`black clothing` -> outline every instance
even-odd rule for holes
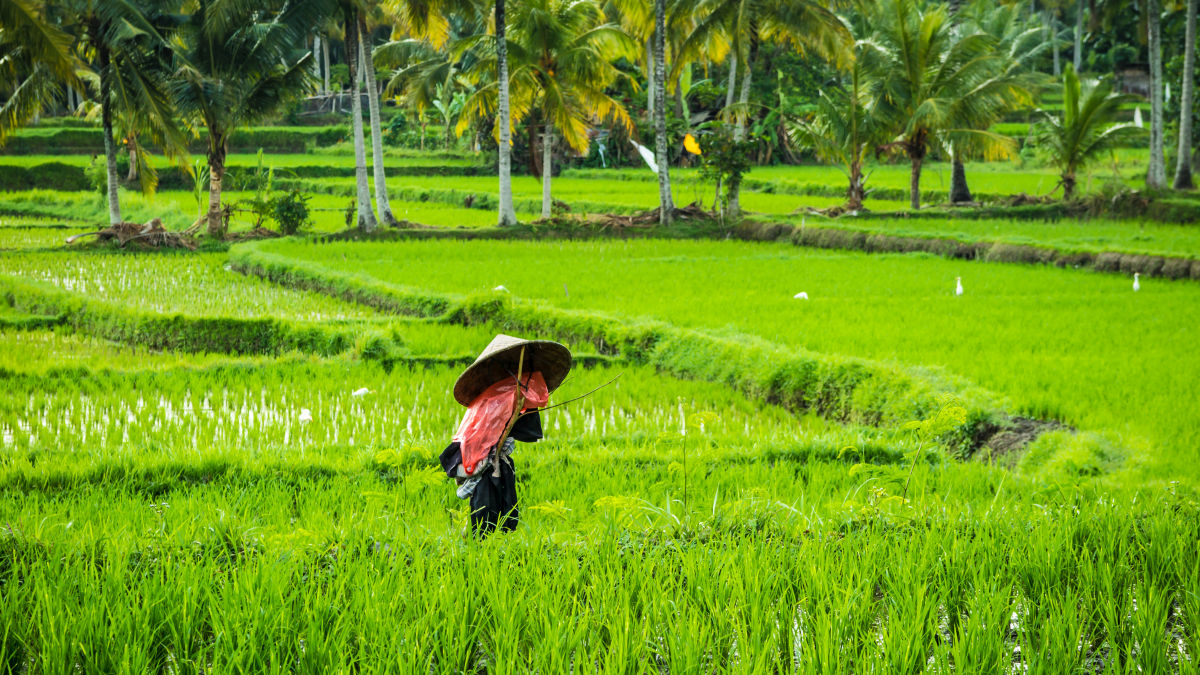
[[[494,467],[484,468],[469,497],[472,530],[479,536],[485,536],[495,531],[498,527],[505,532],[515,530],[519,519],[514,465],[511,457],[493,450],[493,456],[501,454],[499,476],[494,476]],[[509,433],[509,438],[523,442],[535,442],[544,437],[539,413],[533,412],[518,418]],[[453,442],[440,454],[439,463],[449,477],[458,477],[458,468],[462,461],[461,448],[459,442]]]
[[[500,474],[497,478],[490,469],[486,471],[470,496],[471,522],[473,531],[480,536],[485,536],[495,531],[497,527],[506,532],[515,530],[519,520],[514,466],[511,457],[504,457],[500,462]]]

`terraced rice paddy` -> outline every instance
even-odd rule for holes
[[[143,672],[762,672],[1194,673],[1200,633],[1200,475],[1196,470],[1200,285],[1148,279],[1134,295],[1127,277],[1064,269],[948,260],[921,255],[869,255],[727,241],[268,241],[190,254],[58,248],[53,241],[104,219],[94,195],[37,191],[4,195],[0,219],[0,289],[0,339],[0,670],[20,673]],[[586,399],[544,412],[545,441],[517,447],[521,526],[512,534],[479,540],[467,534],[467,509],[436,464],[463,411],[448,395],[455,377],[496,332],[521,332],[521,312],[538,317],[547,337],[567,341],[581,360],[552,403],[621,377]],[[903,231],[1195,255],[1191,230],[1136,225],[913,221]],[[887,412],[920,410],[927,423],[984,399],[1003,413],[1066,422],[1010,454],[952,454],[948,439]],[[492,194],[495,178],[456,176],[396,180],[397,189],[430,190],[430,199],[395,200],[396,212],[428,225],[490,226],[494,213],[435,197],[434,188]],[[653,200],[653,182],[580,176],[555,181],[568,203],[642,208]],[[128,202],[129,219],[160,215],[179,228],[195,218],[191,193],[166,192]],[[750,352],[814,358],[811,372],[730,373]],[[803,199],[838,201],[763,189],[746,192],[747,207],[786,215]],[[316,195],[316,232],[342,229],[346,196]],[[246,354],[217,353],[224,331],[261,329]],[[235,268],[266,255],[284,271],[267,281]],[[147,349],[175,329],[193,336],[187,353]],[[706,363],[672,371],[647,356],[663,349]],[[798,169],[775,176],[800,192],[809,175]],[[807,387],[834,400],[800,409]],[[882,407],[851,421],[828,411]],[[517,198],[535,198],[537,182],[521,178]],[[880,374],[889,390],[853,387]],[[606,327],[600,337],[575,329],[589,321]],[[684,171],[675,198],[692,190]],[[655,334],[672,344],[639,343]]]

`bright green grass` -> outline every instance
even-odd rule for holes
[[[84,335],[48,330],[17,331],[0,329],[0,370],[6,371],[9,377],[18,372],[40,374],[50,370],[76,368],[125,370],[157,370],[170,368],[204,366],[220,363],[252,363],[254,359],[236,358],[223,354],[206,355],[198,354],[179,355],[155,352],[134,346],[118,344]],[[0,317],[4,314],[3,305],[0,305]]]
[[[811,226],[870,232],[898,236],[949,238],[965,242],[983,241],[1041,246],[1067,251],[1114,252],[1195,258],[1200,257],[1200,226],[1135,221],[1089,220],[1085,221],[1063,220],[1052,222],[1025,220],[915,218],[911,219],[858,219],[843,217],[833,221],[810,217],[789,216],[780,220],[794,224],[806,223]]]
[[[1193,347],[1200,338],[1200,286],[1143,279],[1141,293],[1133,293],[1128,278],[1067,270],[952,261],[933,257],[804,251],[790,246],[724,242],[600,241],[577,243],[478,242],[410,242],[386,244],[338,244],[325,249],[282,242],[271,250],[397,284],[453,293],[478,292],[502,283],[516,296],[565,307],[661,318],[679,325],[738,331],[824,353],[853,355],[917,365],[938,365],[1011,398],[1017,410],[1095,429],[1111,429],[1126,434],[1123,443],[1140,451],[1146,461],[1177,475],[1195,476],[1195,448],[1200,439],[1200,409],[1183,402],[1200,399],[1200,358]],[[962,276],[967,295],[957,299],[953,294],[955,276]],[[806,302],[791,297],[802,290],[813,299]],[[1139,448],[1138,437],[1151,440],[1150,448]]]
[[[66,246],[65,241],[69,236],[85,231],[77,229],[66,229],[43,227],[2,227],[0,231],[0,249],[24,249]]]
[[[1,634],[5,663],[52,673],[90,666],[105,672],[187,669],[265,671],[285,662],[298,672],[463,670],[568,672],[572,663],[625,672],[918,672],[928,666],[997,673],[1022,662],[1066,673],[1103,659],[1157,673],[1200,636],[1200,571],[1191,552],[1200,529],[1195,502],[1160,489],[1125,500],[1085,487],[1064,492],[985,465],[935,461],[915,470],[908,505],[896,498],[907,472],[884,456],[859,471],[834,458],[840,443],[869,444],[868,432],[826,427],[807,432],[778,410],[749,403],[720,386],[666,380],[639,368],[582,406],[548,413],[548,440],[518,448],[523,523],[516,533],[478,543],[462,538],[465,508],[431,464],[461,409],[446,400],[454,370],[382,372],[365,364],[281,364],[274,367],[52,379],[10,378],[0,400],[9,448],[0,466]],[[678,412],[712,411],[702,433],[680,437]],[[299,424],[296,411],[311,402],[314,421]],[[378,390],[359,399],[348,393],[361,382]],[[58,440],[25,445],[33,434]]]
[[[260,317],[283,316],[309,320],[337,318],[364,318],[378,316],[373,310],[314,293],[286,289],[224,270],[224,255],[187,253],[169,254],[80,254],[68,256],[52,252],[11,253],[0,255],[0,272],[49,283],[69,291],[154,312],[217,316]]]

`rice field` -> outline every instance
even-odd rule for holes
[[[1004,395],[1023,413],[1126,434],[1131,445],[1152,442],[1143,459],[1178,475],[1196,476],[1192,459],[1200,439],[1200,408],[1180,403],[1200,399],[1194,376],[1200,369],[1193,346],[1200,340],[1200,287],[1187,282],[1142,280],[1142,292],[1133,293],[1130,278],[1071,270],[948,260],[925,255],[879,255],[803,250],[789,245],[728,242],[627,241],[553,242],[416,242],[340,243],[321,248],[283,242],[269,246],[272,251],[400,286],[418,286],[443,293],[470,294],[503,285],[518,299],[564,308],[603,311],[631,318],[652,317],[678,325],[754,335],[779,343],[822,353],[851,355],[918,366],[938,366]],[[967,293],[954,297],[955,278],[961,276]],[[809,301],[792,298],[803,290]],[[470,277],[457,273],[470,265]]]
[[[357,342],[329,357],[294,349],[273,356],[170,352],[100,339],[71,323],[72,301],[58,326],[37,324],[0,293],[0,672],[27,674],[260,672],[979,673],[1196,673],[1200,624],[1200,476],[1196,471],[1200,286],[1145,278],[1136,296],[1127,278],[1074,270],[947,260],[924,255],[867,255],[728,241],[411,241],[363,243],[290,239],[252,244],[284,260],[386,287],[602,315],[625,327],[647,317],[741,343],[760,339],[790,349],[897,364],[915,374],[953,375],[994,392],[1005,410],[1074,426],[1042,435],[1016,457],[962,459],[912,425],[865,426],[793,412],[720,383],[684,380],[571,343],[583,360],[550,402],[564,401],[620,377],[587,398],[542,413],[547,438],[515,453],[522,521],[516,532],[479,541],[468,533],[467,509],[436,463],[463,413],[448,393],[459,372],[503,325],[467,319],[413,318],[231,271],[228,251],[153,253],[58,246],[62,239],[107,218],[96,194],[38,190],[1,196],[0,282],[19,282],[120,316],[264,319],[349,331]],[[895,220],[847,224],[881,231],[1196,256],[1192,230],[1145,224]],[[405,177],[391,181],[397,191],[431,198],[392,201],[397,216],[428,225],[477,228],[493,225],[494,212],[434,198],[435,189],[492,195],[495,177]],[[654,183],[630,169],[606,178],[570,173],[555,181],[555,197],[573,204],[653,207]],[[802,196],[807,167],[754,169],[782,187],[746,191],[743,205],[785,220],[797,206],[835,205],[838,197]],[[188,226],[197,212],[191,193],[166,191],[149,198],[124,191],[126,219]],[[312,233],[342,230],[349,197],[317,194]],[[1027,191],[1042,175],[1011,181],[998,169],[971,173],[973,189]],[[677,202],[712,191],[683,171],[675,185]],[[1098,444],[1112,464],[1071,464],[1083,444]],[[906,167],[879,167],[873,181],[906,181]],[[540,197],[537,179],[519,178],[517,200]],[[382,334],[396,346],[385,360],[372,355]],[[302,167],[312,154],[279,158]]]

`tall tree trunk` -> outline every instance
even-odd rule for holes
[[[757,50],[757,27],[752,24],[749,32],[751,41],[744,67],[745,72],[741,82],[741,89],[739,97],[739,111],[734,136],[735,141],[744,141],[749,114],[748,108],[752,76],[752,68]],[[741,215],[740,202],[740,180],[731,182],[729,192],[728,213],[731,218],[735,218]]]
[[[1074,195],[1076,187],[1076,177],[1074,172],[1070,171],[1061,175],[1061,184],[1062,182],[1064,192],[1063,197],[1064,201],[1070,201]]]
[[[378,224],[372,210],[366,163],[360,87],[359,58],[355,58],[355,45],[359,44],[358,31],[358,11],[352,11],[346,23],[347,60],[351,85],[351,108],[354,148],[355,154],[357,214],[356,223],[357,227],[364,232],[371,232],[377,229]]]
[[[847,211],[856,212],[862,210],[865,197],[865,188],[861,161],[856,157],[851,160],[849,167],[849,185],[847,191],[847,202],[845,206]]]
[[[1049,28],[1052,52],[1053,66],[1053,73],[1055,77],[1061,76],[1061,68],[1060,45],[1059,46],[1057,23],[1055,17],[1047,12],[1046,17],[1046,21]]]
[[[726,114],[732,114],[731,110],[736,93],[736,86],[738,65],[738,61],[736,52],[731,52],[729,57],[730,71],[727,86],[726,99],[725,106]]]
[[[328,38],[325,38],[321,57],[323,62],[323,92],[328,95],[331,91],[330,78],[330,44]]]
[[[221,198],[227,149],[226,145],[227,131],[209,125],[209,150],[208,155],[209,177],[209,204],[207,214],[207,230],[209,235],[215,238],[223,238],[225,233],[225,226],[224,215],[221,208]]]
[[[1173,184],[1174,190],[1194,189],[1191,166],[1193,103],[1195,76],[1195,55],[1197,12],[1200,0],[1188,0],[1185,34],[1185,52],[1181,88],[1181,115],[1179,127],[1179,137],[1177,163]]]
[[[646,73],[647,79],[647,113],[650,120],[654,119],[657,102],[654,95],[656,81],[657,75],[655,71],[654,38],[653,34],[647,41],[645,47]]]
[[[552,210],[552,195],[551,191],[552,169],[553,125],[548,117],[544,124],[542,143],[542,164],[541,168],[542,178],[542,198],[541,215],[543,219],[550,218]]]
[[[923,157],[915,154],[910,154],[911,165],[910,180],[910,208],[917,211],[920,207],[920,178],[923,161]]]
[[[313,74],[318,83],[318,94],[321,93],[319,84],[320,84],[322,74],[321,69],[321,41],[319,35],[313,34],[312,51],[313,58],[312,60]]]
[[[655,85],[651,93],[655,102],[655,112],[654,117],[656,140],[655,152],[659,186],[660,206],[660,225],[668,226],[672,223],[674,208],[670,185],[669,166],[670,161],[667,135],[665,101],[665,0],[655,0],[655,22],[653,58],[653,69],[655,77]]]
[[[118,172],[116,158],[116,150],[113,134],[113,129],[111,105],[111,89],[110,56],[108,48],[100,44],[97,51],[100,73],[100,98],[102,117],[102,129],[106,163],[106,187],[110,224],[115,224],[121,222],[118,185]]]
[[[1073,67],[1078,74],[1082,68],[1082,40],[1084,21],[1084,0],[1078,0],[1076,10],[1076,21],[1074,31],[1073,60]]]
[[[505,0],[496,0],[495,9],[495,17],[497,44],[498,74],[498,104],[499,150],[498,160],[499,178],[499,205],[498,224],[502,227],[517,225],[517,220],[513,203],[511,176],[511,139],[509,97],[509,78],[507,57]]]
[[[950,196],[950,203],[963,203],[972,202],[973,198],[970,191],[967,183],[964,162],[955,154],[952,164],[952,170]]]
[[[1166,183],[1164,140],[1163,88],[1160,13],[1158,0],[1150,0],[1147,4],[1147,20],[1151,97],[1151,132],[1150,137],[1151,153],[1146,185],[1152,188],[1164,188]]]
[[[369,56],[365,26],[360,15],[359,36],[359,56],[367,95],[370,121],[376,207],[378,214],[378,221],[385,226],[394,226],[397,222],[390,207],[387,191],[381,128],[379,90],[374,73],[373,63]]]
[[[129,153],[129,166],[126,178],[126,181],[131,183],[138,179],[137,162],[137,152],[136,145],[133,141],[133,139],[127,139],[126,144],[127,142]]]

